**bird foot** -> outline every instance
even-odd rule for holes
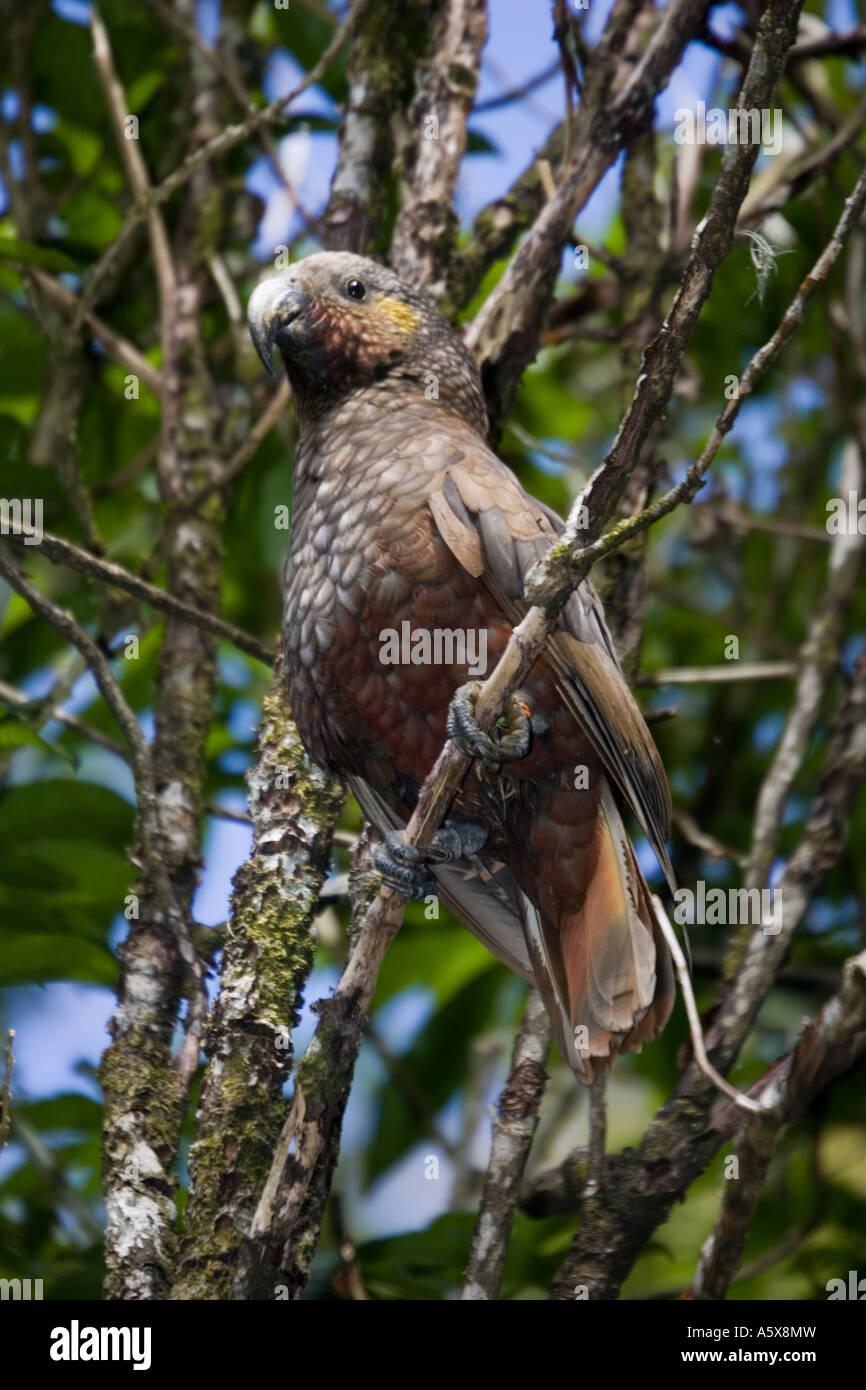
[[[480,762],[498,772],[504,763],[522,759],[528,752],[530,744],[530,712],[516,692],[509,696],[502,714],[489,733],[482,731],[477,723],[475,709],[481,683],[476,681],[464,685],[455,692],[450,705],[447,722],[448,736],[463,755]]]
[[[427,870],[430,865],[452,863],[476,853],[483,847],[487,837],[487,828],[478,822],[447,820],[436,832],[430,844],[422,847],[410,844],[405,839],[405,832],[396,830],[386,832],[383,843],[375,846],[373,853],[373,863],[387,884],[408,897],[422,900],[437,893],[436,882]]]

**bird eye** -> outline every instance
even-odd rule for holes
[[[347,295],[355,300],[362,300],[365,296],[366,291],[365,287],[361,281],[355,278],[351,278],[346,283],[345,288]]]

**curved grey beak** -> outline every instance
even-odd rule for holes
[[[257,352],[269,374],[275,375],[272,358],[274,347],[281,330],[288,328],[301,313],[305,305],[304,291],[298,283],[278,274],[265,280],[256,287],[249,299],[247,313],[251,337]]]

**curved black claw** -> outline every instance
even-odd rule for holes
[[[437,893],[436,883],[423,867],[404,864],[397,859],[393,851],[393,837],[398,836],[401,832],[391,831],[386,834],[386,842],[374,846],[372,853],[373,866],[378,870],[386,884],[411,899],[423,900]]]
[[[437,893],[436,882],[427,870],[429,865],[451,863],[476,853],[483,847],[487,837],[487,828],[478,822],[448,820],[437,831],[429,845],[420,847],[407,843],[402,831],[394,830],[387,832],[383,843],[373,849],[373,863],[388,884],[409,897],[422,900]]]
[[[451,701],[447,722],[447,734],[464,756],[496,766],[525,757],[530,747],[530,718],[519,696],[514,692],[507,700],[503,714],[491,733],[485,733],[479,728],[475,714],[475,706],[482,683],[475,681],[458,688]]]

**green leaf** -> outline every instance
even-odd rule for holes
[[[43,1133],[62,1130],[98,1135],[100,1131],[102,1107],[99,1101],[77,1092],[65,1092],[54,1096],[32,1101],[17,1101],[14,1112]]]
[[[59,753],[69,761],[71,761],[68,754],[50,744],[18,717],[12,714],[0,718],[0,754],[7,753],[26,746],[37,747],[51,754]]]
[[[40,247],[32,243],[12,237],[0,237],[0,260],[21,263],[38,267],[47,271],[81,273],[81,267],[64,253],[53,249]]]
[[[72,980],[112,986],[117,976],[117,962],[106,945],[93,945],[79,938],[49,933],[12,933],[4,931],[4,942],[0,960],[0,987],[65,980]]]
[[[491,955],[477,939],[457,922],[441,920],[416,924],[407,921],[400,938],[400,949],[387,954],[377,982],[373,1008],[378,1008],[397,993],[413,985],[420,985],[434,991],[437,1004],[443,1005],[472,980],[491,969]]]
[[[115,917],[122,911],[134,872],[125,855],[133,833],[133,808],[108,789],[71,779],[51,779],[7,789],[0,802],[0,842],[5,846],[0,861],[0,923],[5,941],[0,960],[0,985],[72,979],[110,985],[116,976],[116,963],[107,943],[107,934]]]
[[[504,971],[488,957],[490,963],[487,969],[454,994],[424,1025],[408,1051],[399,1057],[400,1068],[411,1078],[412,1087],[433,1115],[443,1107],[465,1078],[472,1039],[489,1026],[494,997],[503,985]],[[368,1178],[378,1175],[405,1155],[419,1137],[419,1117],[417,1111],[397,1085],[389,1079],[383,1088],[380,1115],[368,1153]]]
[[[124,849],[131,839],[134,813],[132,807],[114,792],[96,784],[53,777],[39,782],[8,788],[0,799],[0,841],[7,845],[13,842],[26,826],[26,838],[32,848],[34,840],[52,838],[90,841],[108,848]]]
[[[449,1213],[434,1220],[426,1230],[407,1233],[368,1243],[359,1247],[358,1258],[365,1283],[374,1297],[381,1299],[441,1300],[455,1295],[461,1284],[475,1222],[473,1213]]]

